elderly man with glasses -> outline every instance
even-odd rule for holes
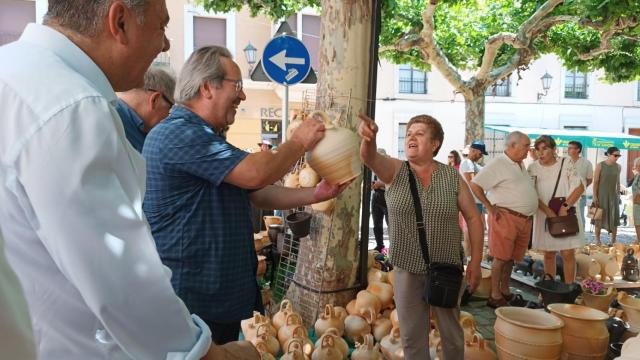
[[[304,121],[286,142],[280,145],[277,152],[266,151],[249,154],[228,143],[225,138],[226,130],[233,124],[240,103],[246,99],[242,86],[241,71],[226,48],[215,46],[198,48],[188,59],[179,74],[176,89],[176,103],[169,116],[149,133],[142,153],[147,163],[147,189],[143,206],[162,260],[172,271],[172,286],[191,311],[197,311],[212,330],[213,341],[219,345],[238,339],[241,320],[251,317],[253,310],[262,308],[262,302],[256,278],[257,260],[254,247],[250,205],[265,209],[290,209],[336,197],[347,185],[332,186],[323,181],[315,188],[293,189],[271,185],[285,175],[306,151],[313,149],[324,135],[324,126],[320,121],[310,120]]]
[[[168,116],[170,110],[174,103],[173,96],[175,85],[175,77],[172,72],[168,67],[159,65],[152,65],[147,71],[144,76],[144,83],[143,87],[117,93],[118,99],[116,109],[122,121],[124,128],[126,137],[129,142],[137,151],[141,153],[147,133],[162,120]]]

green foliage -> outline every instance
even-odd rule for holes
[[[586,53],[600,46],[601,32],[609,28],[621,17],[640,16],[640,0],[566,0],[547,16],[567,15],[604,24],[603,29],[597,30],[582,26],[575,22],[556,25],[534,40],[535,56],[550,53],[558,55],[566,67],[586,72],[602,68],[605,72],[605,81],[629,81],[640,77],[640,26],[627,30],[611,39],[612,51],[588,60],[580,60],[576,54]],[[440,0],[435,13],[435,29],[434,38],[450,62],[456,67],[463,70],[475,70],[482,62],[485,42],[492,36],[504,32],[517,33],[521,25],[543,4],[545,0]],[[405,36],[418,36],[423,27],[422,14],[430,0],[382,0],[383,10],[380,47],[392,45]],[[320,0],[195,0],[209,10],[220,11],[237,10],[247,4],[253,15],[262,14],[274,19],[283,19],[307,6],[320,6]],[[429,70],[429,64],[425,63],[420,52],[416,48],[408,52],[384,51],[382,56],[397,64],[407,63],[422,70]],[[493,67],[498,67],[507,63],[517,50],[504,44],[499,50]]]

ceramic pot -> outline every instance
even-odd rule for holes
[[[382,355],[379,349],[379,343],[374,345],[374,341],[372,335],[370,334],[364,337],[364,342],[357,347],[351,354],[351,360],[383,360]]]
[[[625,341],[621,349],[621,357],[617,358],[620,360],[636,360],[639,358],[640,350],[640,336],[636,336]]]
[[[291,313],[286,316],[285,324],[278,330],[278,340],[284,349],[285,348],[285,344],[289,339],[293,337],[293,333],[296,328],[297,327],[303,324],[302,318],[299,314],[295,313]]]
[[[464,356],[465,360],[493,360],[497,359],[496,354],[486,345],[485,341],[480,334],[474,334],[473,338],[469,341],[465,341]]]
[[[309,234],[310,228],[311,214],[307,212],[302,211],[289,214],[286,218],[286,222],[294,237],[298,238],[307,236]]]
[[[279,360],[306,360],[303,351],[303,345],[301,339],[294,339],[288,343],[288,348],[284,349],[285,353]]]
[[[355,306],[357,300],[353,299],[346,305],[346,310],[349,316],[350,315],[360,315]]]
[[[314,210],[328,214],[332,212],[335,207],[336,202],[336,198],[333,198],[328,200],[317,203],[312,204],[311,206]]]
[[[579,276],[583,279],[593,278],[601,272],[601,266],[599,262],[588,255],[584,254],[577,254],[575,255],[577,266],[577,272]]]
[[[302,187],[309,188],[314,187],[320,182],[320,178],[316,172],[306,163],[305,163],[299,172],[299,185]]]
[[[288,299],[283,299],[280,304],[279,311],[274,315],[272,319],[272,323],[277,332],[285,323],[287,315],[293,312],[292,308],[291,303]]]
[[[370,268],[367,274],[367,279],[368,283],[376,282],[380,282],[387,283],[388,277],[388,273],[384,272],[381,270],[373,268]]]
[[[399,328],[399,321],[397,311],[397,309],[394,309],[391,313],[389,318],[392,323],[393,328]]]
[[[349,314],[345,308],[340,306],[334,306],[334,312],[337,317],[343,322]]]
[[[338,330],[335,328],[330,328],[326,330],[324,335],[332,335],[334,338],[335,347],[339,350],[340,350],[343,355],[344,360],[348,357],[349,351],[349,347],[346,341],[340,336],[338,336]],[[315,344],[315,348],[319,348],[321,345],[320,339],[318,339]]]
[[[362,343],[364,336],[371,333],[371,324],[373,323],[375,314],[369,313],[369,317],[365,320],[365,318],[359,315],[349,315],[345,320],[345,334],[348,339],[353,343],[357,342]]]
[[[380,300],[377,296],[370,292],[366,290],[362,290],[357,293],[355,307],[357,312],[362,315],[371,308],[372,314],[378,314],[382,309],[382,304]]]
[[[464,336],[465,341],[472,341],[474,335],[478,333],[478,330],[476,322],[473,316],[469,313],[462,311],[460,313],[459,322],[463,330]]]
[[[266,261],[266,256],[261,255],[257,255],[258,267],[257,265],[256,276],[259,278],[261,278],[264,274],[266,271],[267,266]]]
[[[262,325],[266,325],[269,332],[272,336],[276,336],[277,330],[272,326],[270,321],[268,317],[261,315],[259,312],[255,311],[253,313],[253,317],[241,321],[241,329],[246,340],[250,341],[255,338],[258,327]]]
[[[295,340],[299,340],[302,344],[303,348],[303,354],[305,355],[305,359],[309,359],[311,356],[315,348],[314,345],[309,338],[306,330],[303,325],[298,325],[294,327],[292,332],[291,337],[287,340],[283,346],[283,348],[287,348],[289,343]]]
[[[312,355],[312,360],[342,360],[343,356],[342,352],[336,348],[333,336],[328,334],[320,337],[321,346],[315,349]]]
[[[296,172],[293,172],[289,173],[285,176],[283,185],[286,187],[291,188],[298,188],[300,187],[299,180],[299,174],[296,170]]]
[[[563,340],[562,351],[563,358],[570,359],[591,359],[598,360],[602,359],[606,356],[609,340],[609,334],[605,322],[608,318],[607,313],[588,307],[579,305],[555,303],[551,304],[547,307],[551,313],[561,319],[565,325],[562,329],[562,336]]]
[[[335,127],[331,122],[327,114],[321,111],[317,111],[309,115],[325,123],[325,135],[321,141],[316,145],[314,149],[306,154],[306,160],[313,169],[326,181],[331,184],[342,184],[360,175],[362,168],[359,153],[359,138],[353,131],[343,128]]]
[[[260,355],[260,360],[276,360],[275,356],[268,352],[268,349],[266,343],[265,343],[260,340],[258,341],[257,341],[255,345],[256,349]]]
[[[387,318],[382,317],[378,317],[375,321],[372,326],[373,328],[372,332],[376,341],[380,341],[391,332],[392,328],[392,322]]]
[[[636,333],[640,332],[640,299],[630,296],[624,291],[620,291],[618,295],[618,301],[622,307],[625,315],[630,327],[629,331]]]
[[[317,336],[322,337],[326,330],[330,328],[335,328],[339,331],[338,336],[342,336],[344,332],[344,322],[336,315],[334,311],[334,307],[330,304],[326,304],[324,314],[321,314],[314,324],[314,328]]]
[[[270,332],[266,324],[262,324],[258,326],[255,338],[250,341],[257,347],[258,342],[261,342],[265,344],[267,350],[271,355],[276,356],[280,351],[280,345],[277,339]]]
[[[387,273],[387,277],[388,281],[387,281],[393,288],[394,284],[394,271],[392,270]]]
[[[536,354],[536,359],[559,359],[562,351],[562,335],[561,330],[564,325],[563,321],[557,317],[542,311],[517,307],[502,307],[495,310],[497,317],[494,326],[496,351],[500,360],[512,360],[531,359],[531,354]]]
[[[583,289],[582,297],[583,305],[596,309],[603,312],[608,313],[609,306],[612,301],[617,295],[617,291],[611,285],[607,290],[606,294],[600,295],[596,295],[588,293]]]
[[[282,225],[283,223],[283,218],[279,216],[263,216],[263,220],[267,229],[269,229],[271,225]]]
[[[393,293],[393,289],[390,284],[374,281],[369,284],[366,290],[376,296],[380,301],[381,305],[381,309],[394,308]]]
[[[601,264],[601,281],[608,279],[613,282],[614,276],[618,273],[619,269],[618,264],[614,258],[614,257],[608,254],[597,252],[595,252],[590,255]]]
[[[481,268],[481,279],[480,283],[474,292],[473,296],[481,298],[488,298],[491,293],[491,270],[487,269]]]
[[[403,349],[400,338],[400,328],[394,328],[389,335],[382,339],[380,345],[382,352],[384,356],[387,360],[404,360],[404,354]]]

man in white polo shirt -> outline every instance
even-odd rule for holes
[[[488,211],[489,225],[489,250],[494,258],[491,271],[492,291],[486,305],[495,308],[507,305],[513,296],[510,291],[509,282],[514,260],[521,260],[526,252],[532,228],[532,218],[538,206],[538,196],[532,180],[522,162],[527,157],[530,141],[526,134],[517,131],[509,134],[506,139],[506,150],[486,166],[471,180],[470,186],[474,194],[484,205]]]

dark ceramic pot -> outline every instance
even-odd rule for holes
[[[304,212],[296,212],[291,214],[286,217],[286,222],[292,233],[295,238],[305,237],[309,234],[310,228],[311,214],[303,211]]]

